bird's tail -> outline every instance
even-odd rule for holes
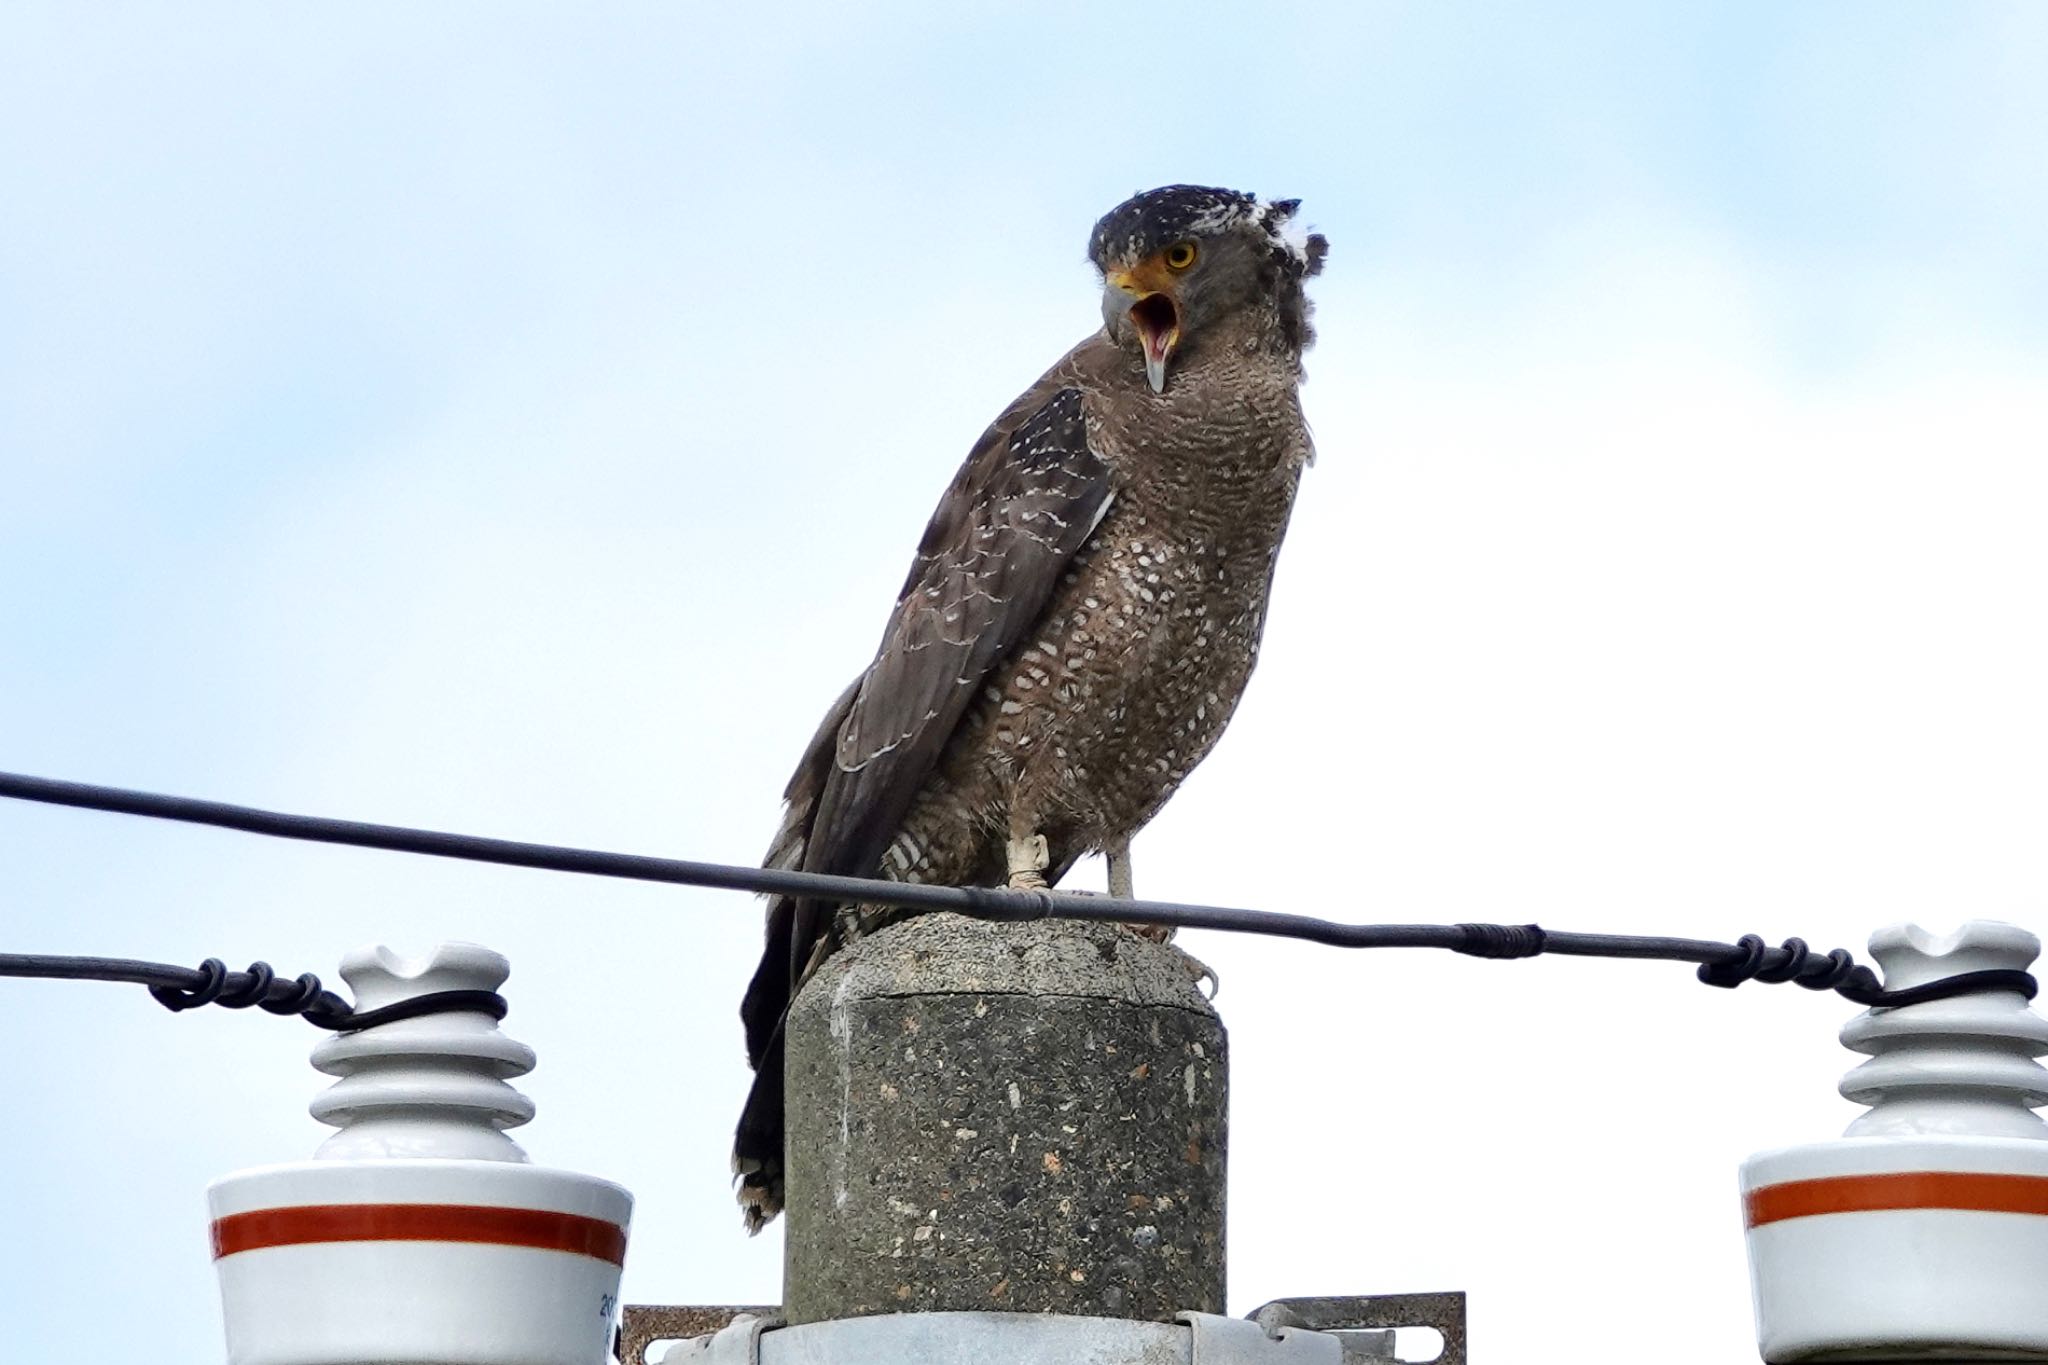
[[[757,1233],[781,1210],[783,1202],[784,1080],[784,1023],[790,998],[791,937],[795,906],[786,898],[771,899],[765,952],[741,1004],[747,1055],[755,1074],[735,1131],[732,1166],[737,1185],[736,1194],[750,1233]]]
[[[757,1070],[735,1131],[732,1167],[737,1184],[736,1193],[749,1234],[757,1234],[782,1211],[784,1202],[784,1044],[781,1020],[777,1021],[756,1064]]]
[[[732,1161],[738,1198],[749,1233],[757,1233],[783,1209],[784,1173],[784,1022],[791,999],[816,950],[816,927],[827,908],[779,896],[770,898],[763,955],[741,1003],[748,1059],[756,1073],[736,1129]],[[809,863],[811,829],[820,796],[832,771],[837,736],[863,681],[859,676],[842,691],[820,723],[784,792],[785,812],[763,864],[772,869],[806,869]]]

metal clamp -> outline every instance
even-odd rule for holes
[[[1290,1327],[1362,1339],[1366,1334],[1359,1329],[1390,1329],[1402,1327],[1429,1327],[1439,1332],[1443,1345],[1435,1358],[1411,1365],[1467,1365],[1465,1294],[1452,1292],[1276,1299],[1254,1311],[1249,1317],[1272,1335]],[[1353,1355],[1353,1344],[1347,1342],[1345,1360],[1380,1361],[1393,1360],[1390,1333],[1373,1332],[1374,1342],[1356,1341],[1360,1354]]]
[[[1176,1314],[1177,1321],[1186,1324],[1190,1332],[1189,1365],[1347,1365],[1351,1358],[1336,1336],[1284,1327],[1272,1333],[1255,1321],[1194,1312]],[[1391,1350],[1391,1333],[1385,1334]]]
[[[622,1307],[621,1323],[614,1342],[614,1353],[621,1365],[659,1365],[647,1360],[647,1351],[655,1342],[671,1340],[709,1339],[745,1318],[752,1327],[748,1342],[762,1330],[780,1320],[780,1306],[628,1305]],[[754,1358],[751,1348],[741,1358],[742,1364]]]

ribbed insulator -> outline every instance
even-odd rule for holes
[[[2048,1139],[2048,1125],[2032,1110],[2048,1104],[2048,1071],[2032,1059],[2048,1053],[2048,1025],[2019,991],[1995,991],[1861,1014],[1841,1031],[1843,1045],[1872,1057],[1845,1076],[1839,1089],[1846,1098],[1871,1108],[1845,1130],[1852,1137],[1964,1135]],[[1949,935],[1937,935],[1907,924],[1881,930],[1870,942],[1888,989],[1900,989],[1967,972],[2003,968],[2026,970],[2040,952],[2040,939],[2018,926],[1977,921]]]
[[[309,1106],[314,1118],[341,1129],[317,1150],[318,1159],[430,1157],[525,1162],[528,1155],[503,1131],[532,1120],[535,1104],[506,1082],[533,1069],[534,1051],[500,1032],[497,1021],[482,1011],[457,1011],[401,1020],[329,1039],[315,1048],[312,1059],[317,1069],[341,1078]],[[496,991],[510,973],[504,956],[475,944],[445,943],[415,960],[381,947],[358,950],[344,958],[340,973],[352,989],[358,1011],[372,1010],[429,993],[454,990]]]

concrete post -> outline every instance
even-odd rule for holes
[[[1185,954],[1113,926],[1051,921],[1005,925],[934,913],[902,922],[833,956],[799,996],[787,1022],[787,1219],[784,1310],[790,1323],[906,1311],[1001,1310],[1164,1320],[1180,1310],[1223,1312],[1227,1040],[1221,1021],[1197,988]]]

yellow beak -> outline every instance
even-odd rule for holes
[[[1128,317],[1142,344],[1147,381],[1155,394],[1164,392],[1168,362],[1180,340],[1179,307],[1172,291],[1172,276],[1156,256],[1129,269],[1105,271],[1105,318],[1121,313]]]

